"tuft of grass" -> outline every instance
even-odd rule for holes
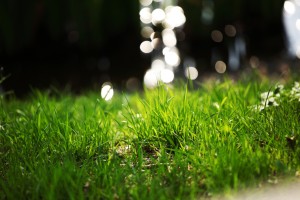
[[[89,92],[84,95],[76,96],[66,93],[54,95],[39,91],[34,91],[31,97],[23,100],[0,98],[0,199],[86,199],[195,199],[214,196],[221,193],[240,190],[248,187],[271,183],[282,177],[290,177],[300,170],[300,105],[296,83],[287,83],[284,90],[274,99],[266,98],[262,93],[267,92],[273,95],[279,92],[277,85],[270,82],[238,81],[225,80],[217,82],[206,82],[191,88],[191,84],[179,84],[174,86],[160,85],[155,89],[138,94],[126,94],[116,93],[112,101],[104,101],[96,92]]]

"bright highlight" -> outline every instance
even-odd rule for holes
[[[101,92],[101,96],[104,100],[108,101],[111,100],[114,94],[114,91],[111,83],[107,82],[103,84],[102,87]]]

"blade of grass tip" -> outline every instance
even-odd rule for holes
[[[189,83],[191,90],[194,90],[194,83],[192,79],[191,80],[190,78]]]
[[[183,103],[180,107],[180,112],[181,112],[183,116],[185,116],[187,107],[187,103],[188,89],[188,83],[185,83],[184,86],[183,102]]]
[[[266,106],[267,102],[267,101],[270,96],[269,97],[272,87],[273,86],[270,86],[268,91],[267,96],[264,103],[264,105],[265,109],[267,105]]]
[[[129,103],[129,101],[126,95],[125,96],[123,92],[123,95],[126,101],[127,105],[125,107],[126,111],[129,113],[129,117],[128,117],[124,115],[123,116],[130,122],[134,125],[135,125],[135,121],[134,112]]]
[[[185,88],[184,97],[184,107],[186,104],[187,97],[188,91],[188,84],[185,84]]]
[[[190,70],[187,70],[187,83],[186,83],[189,87],[190,85],[190,87],[193,91],[194,88],[193,81],[191,77],[191,73]]]
[[[248,84],[246,88],[243,93],[243,97],[246,98],[249,92],[252,85],[253,84]]]
[[[41,130],[40,132],[41,128],[41,115],[39,111],[38,114],[37,119],[38,117],[37,121],[38,119],[37,123],[38,127],[38,131],[40,134]]]
[[[225,103],[227,101],[227,97],[224,97],[222,100],[221,104],[220,105],[221,108]]]

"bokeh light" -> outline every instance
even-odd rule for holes
[[[153,32],[150,36],[151,41],[152,40],[156,38],[160,38],[161,36],[162,35],[158,32]]]
[[[171,29],[164,29],[162,32],[162,36],[164,45],[168,47],[172,47],[176,46],[177,42],[176,36],[173,30]]]
[[[256,56],[251,56],[249,60],[250,66],[253,68],[258,68],[260,64],[260,61],[258,57]]]
[[[299,37],[300,31],[300,1],[298,0],[286,0],[284,3],[283,11],[282,16],[283,14],[283,22],[286,33],[287,38],[286,39],[288,49],[288,53],[293,57],[295,57],[300,58],[300,41]]]
[[[297,19],[296,22],[296,27],[299,32],[300,30],[300,19]]]
[[[194,67],[186,67],[185,72],[184,71],[186,78],[187,78],[191,80],[193,80],[197,79],[198,75],[198,70]]]
[[[147,24],[151,23],[152,19],[151,9],[149,7],[145,7],[141,9],[139,13],[141,22],[145,23],[143,24]]]
[[[151,53],[152,59],[151,68],[147,70],[144,76],[144,85],[149,88],[156,87],[158,82],[171,83],[175,77],[174,69],[180,65],[181,60],[179,51],[176,46],[178,41],[182,41],[184,39],[184,35],[182,28],[186,20],[183,9],[175,4],[178,4],[172,1],[153,0],[149,1],[145,0],[140,0],[141,8],[140,14],[141,22],[141,35],[146,39],[150,39],[150,41],[145,41],[141,43],[140,48],[143,53]],[[178,40],[178,35],[180,36]]]
[[[126,82],[126,89],[130,91],[135,91],[139,89],[140,87],[140,83],[139,79],[135,77],[133,77],[129,78]]]
[[[144,76],[144,83],[147,88],[154,88],[156,85],[157,87],[158,82],[171,83],[174,79],[175,75],[172,69],[168,68],[166,64],[162,58],[158,58],[153,60],[151,65],[151,69],[147,70],[147,71]]]
[[[104,100],[108,101],[111,100],[114,94],[114,91],[111,83],[109,82],[105,82],[102,86],[101,92],[101,96]]]
[[[165,83],[171,83],[174,79],[174,72],[172,70],[168,69],[163,69],[161,72],[161,80]]]
[[[295,5],[294,3],[288,0],[284,2],[284,8],[285,12],[291,15],[294,14],[296,10]]]
[[[151,69],[156,70],[161,70],[165,68],[165,64],[163,60],[158,58],[158,59],[153,60],[151,64]]]
[[[152,23],[155,25],[162,22],[165,18],[165,14],[164,10],[163,10],[159,8],[158,8],[152,11]]]
[[[152,88],[156,87],[159,81],[156,71],[157,70],[151,69],[147,70],[147,71],[144,76],[144,83],[147,88]]]
[[[299,60],[300,58],[300,46],[297,46],[296,51],[296,56]]]
[[[173,29],[173,28],[182,26],[186,21],[186,17],[185,16],[182,8],[178,6],[167,6],[165,10],[166,15],[165,24],[164,24],[166,28],[170,28]]]
[[[219,61],[216,62],[215,67],[215,68],[217,72],[223,74],[221,73],[225,73],[227,67],[225,63],[225,62],[219,60]]]
[[[203,23],[208,25],[212,23],[214,18],[214,2],[210,0],[202,0],[202,6],[201,19],[202,23]]]
[[[226,25],[225,28],[225,34],[230,37],[235,37],[236,36],[236,32],[237,32],[235,27],[232,25]]]
[[[241,55],[239,51],[240,50],[231,46],[228,49],[228,67],[232,70],[238,70],[238,69],[240,66],[240,59]]]
[[[140,0],[140,4],[143,6],[149,6],[152,2],[152,0]]]
[[[223,41],[223,35],[221,31],[217,30],[213,30],[211,33],[211,37],[213,41],[218,43]]]
[[[161,46],[161,39],[157,38],[154,38],[151,42],[152,47],[155,49],[159,49]]]
[[[148,54],[146,53],[151,53],[153,51],[153,47],[151,42],[149,41],[145,41],[141,43],[140,48],[140,49],[142,52]]]
[[[171,47],[167,47],[165,48],[164,48],[163,52],[165,60],[165,61],[169,66],[176,67],[180,64],[181,60],[179,56],[179,52],[177,48],[175,47],[169,48]]]
[[[149,26],[146,26],[142,28],[141,31],[141,35],[145,38],[150,38],[151,34],[154,32],[153,28]]]

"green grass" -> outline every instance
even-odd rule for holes
[[[290,96],[294,82],[288,82],[280,96],[276,100],[279,106],[268,105],[259,98],[262,92],[276,91],[276,85],[270,81],[243,81],[235,82],[226,80],[218,82],[208,82],[197,85],[192,88],[185,84],[178,85],[173,88],[162,85],[156,89],[137,94],[116,93],[111,101],[102,100],[97,92],[91,92],[78,96],[72,94],[34,91],[32,95],[24,100],[1,96],[0,105],[0,194],[1,199],[165,199],[194,199],[208,197],[259,185],[278,178],[293,176],[300,168],[300,103],[298,99]],[[263,109],[258,109],[256,105],[264,105]]]

